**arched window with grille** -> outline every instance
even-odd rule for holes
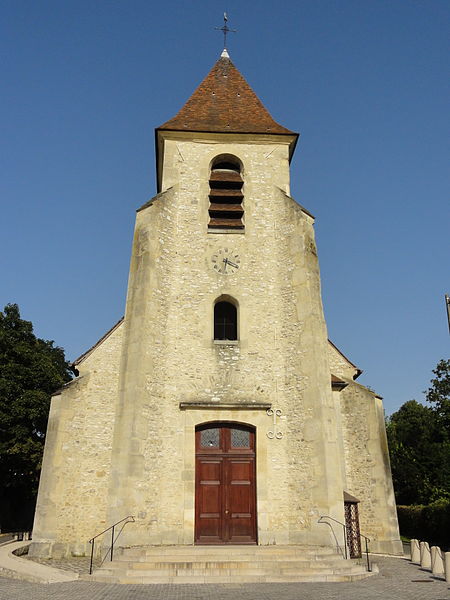
[[[244,213],[243,204],[243,183],[240,161],[235,157],[231,155],[222,155],[215,158],[212,164],[209,183],[210,189],[209,198],[210,202],[209,209],[209,220],[208,227],[211,229],[223,228],[228,229],[244,229],[243,217]]]
[[[238,340],[237,307],[229,301],[218,301],[214,307],[214,340]]]

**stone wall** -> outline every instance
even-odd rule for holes
[[[88,539],[106,527],[107,496],[111,466],[112,433],[114,424],[114,404],[117,391],[120,353],[123,329],[122,325],[117,328],[78,365],[80,375],[52,398],[33,532],[33,541],[30,548],[30,555],[43,556],[61,556],[69,553],[82,554],[89,550]]]
[[[384,540],[393,539],[395,524],[382,418],[378,398],[353,382],[340,394],[330,392],[330,360],[338,376],[353,376],[355,367],[329,346],[321,302],[320,279],[312,216],[289,197],[289,146],[282,136],[209,135],[165,132],[162,192],[138,211],[132,253],[125,321],[80,361],[80,376],[53,399],[31,553],[42,555],[85,551],[91,535],[130,514],[137,520],[124,529],[119,544],[193,544],[194,528],[195,425],[217,420],[247,423],[256,427],[258,541],[262,544],[333,544],[329,528],[316,522],[322,514],[343,521],[343,489],[361,498],[362,529]],[[208,231],[209,172],[212,159],[221,154],[234,154],[242,162],[245,231]],[[232,298],[238,308],[239,339],[230,343],[213,340],[213,313],[215,300]],[[225,247],[241,258],[238,272],[222,275],[213,268],[212,256]],[[282,439],[270,439],[267,434],[274,424],[266,412],[268,406],[282,411],[277,423]]]
[[[328,356],[330,365],[331,373],[336,376],[345,378],[353,380],[360,372],[357,367],[350,362],[336,347],[332,342],[329,342],[328,347]]]
[[[185,511],[192,510],[194,472],[185,466],[186,456],[193,457],[192,432],[186,433],[186,414],[179,410],[180,402],[203,401],[219,408],[229,400],[241,406],[227,412],[227,419],[255,424],[262,454],[258,459],[258,492],[259,538],[266,543],[311,542],[328,541],[328,530],[315,523],[322,512],[342,517],[342,485],[336,421],[338,411],[331,395],[326,332],[320,296],[320,282],[312,218],[287,195],[289,188],[288,144],[282,139],[247,140],[246,136],[204,135],[192,140],[182,134],[169,134],[165,144],[163,192],[138,212],[131,267],[113,457],[110,522],[130,513],[138,515],[136,524],[128,528],[124,543],[193,543],[192,520]],[[243,166],[245,231],[240,233],[208,232],[209,169],[213,158],[221,154],[237,155]],[[213,302],[222,297],[233,298],[239,311],[239,341],[235,344],[222,344],[213,341]],[[282,410],[282,440],[269,440],[266,434],[271,424],[269,416],[252,411],[244,418],[247,403],[265,403]],[[223,276],[213,269],[212,256],[223,247],[240,256],[239,272]],[[211,420],[211,410],[195,411],[195,423]],[[179,482],[183,480],[189,491],[185,496]]]
[[[402,554],[402,547],[399,537],[395,500],[392,482],[384,420],[382,400],[371,391],[352,381],[340,394],[345,455],[346,481],[346,491],[360,500],[359,511],[361,532],[371,539],[370,548],[372,552],[383,552],[393,554]]]

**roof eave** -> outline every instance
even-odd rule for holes
[[[119,321],[104,334],[97,342],[81,355],[70,364],[75,367],[77,366],[84,360],[99,346],[121,325],[125,321],[123,316]]]
[[[356,372],[353,377],[354,381],[355,380],[364,372],[360,368],[351,361],[350,360],[328,337],[328,341],[339,354],[346,360],[349,365],[353,367],[356,371]]]

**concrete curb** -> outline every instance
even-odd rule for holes
[[[14,551],[29,545],[30,541],[24,541],[20,542],[11,542],[0,547],[0,574],[7,577],[37,583],[55,583],[75,581],[79,578],[78,573],[70,572],[37,563],[30,560],[21,558],[13,554]]]

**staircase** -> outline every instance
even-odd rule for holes
[[[291,546],[143,546],[118,549],[115,560],[105,563],[91,575],[81,576],[84,580],[114,583],[140,584],[225,583],[282,582],[333,582],[350,581],[366,578],[369,574],[364,567],[353,560],[345,560],[330,547]]]

